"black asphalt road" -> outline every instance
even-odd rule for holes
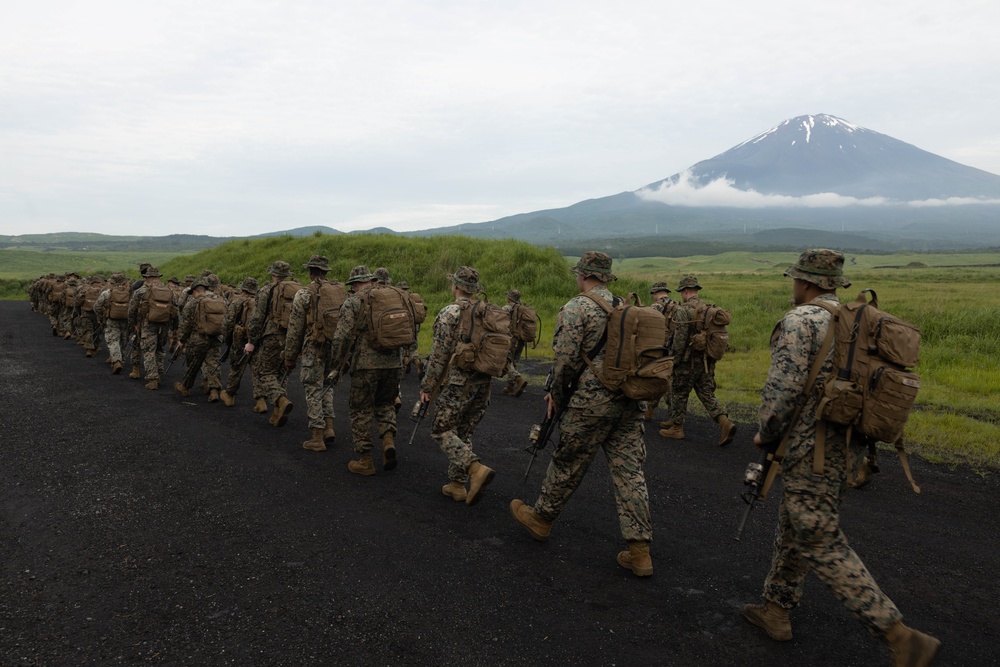
[[[774,496],[752,515],[743,542],[733,541],[744,465],[755,456],[747,423],[729,448],[714,447],[715,425],[692,418],[685,442],[664,442],[650,428],[646,471],[654,518],[653,577],[640,579],[615,564],[620,538],[607,470],[598,460],[544,545],[533,541],[507,512],[511,498],[535,499],[548,458],[543,455],[524,484],[525,435],[542,408],[540,388],[531,387],[521,399],[496,395],[475,437],[476,449],[498,475],[479,504],[470,508],[440,495],[447,463],[422,426],[413,446],[406,446],[413,424],[405,417],[417,394],[415,375],[405,376],[398,469],[362,479],[346,471],[351,452],[346,417],[346,386],[337,387],[337,444],[324,454],[301,449],[307,435],[301,389],[294,374],[293,411],[288,425],[278,430],[250,410],[248,379],[235,407],[207,403],[200,391],[183,400],[168,387],[180,376],[180,366],[171,369],[166,387],[154,393],[124,376],[112,376],[102,358],[85,359],[81,347],[51,336],[45,318],[29,312],[26,302],[0,302],[0,665],[535,665],[888,665],[889,655],[813,577],[800,608],[793,613],[794,641],[778,645],[740,618],[740,605],[757,599],[769,564],[777,506]],[[869,488],[847,496],[842,522],[857,551],[911,624],[944,640],[939,665],[1000,665],[998,638],[1000,484],[995,474],[912,461],[923,494],[912,494],[894,457],[884,455],[883,472]]]

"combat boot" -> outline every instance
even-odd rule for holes
[[[325,417],[324,420],[325,425],[323,438],[326,444],[331,444],[335,441],[334,422],[333,417]]]
[[[219,397],[222,401],[226,407],[231,407],[234,405],[235,401],[234,397],[225,390],[223,390],[219,393]]]
[[[303,448],[309,450],[319,452],[326,451],[327,448],[323,438],[323,428],[311,428],[311,438],[303,442]]]
[[[90,349],[86,349],[85,353],[85,357],[90,358],[96,355],[96,350]]]
[[[470,464],[468,471],[469,479],[469,488],[466,502],[469,506],[475,504],[480,500],[482,489],[491,482],[495,475],[494,471],[488,467],[483,465],[479,461],[475,461]]]
[[[520,397],[523,393],[528,383],[526,379],[522,376],[518,378],[518,379],[512,391],[512,397]]]
[[[112,374],[117,375],[121,373],[122,367],[121,362],[116,361],[112,363],[112,371],[111,369]]]
[[[372,457],[370,453],[361,454],[357,461],[349,461],[348,466],[350,472],[361,475],[368,476],[375,475],[376,471],[373,462]]]
[[[665,429],[669,429],[673,427],[674,426],[674,422],[672,418],[665,421],[661,421],[660,424],[660,428]]]
[[[533,508],[527,505],[522,501],[518,499],[513,499],[509,506],[512,515],[529,533],[536,541],[546,541],[549,537],[551,530],[552,522],[542,519]]]
[[[467,491],[463,483],[452,481],[442,487],[442,491],[443,495],[447,496],[458,502],[466,501],[467,495]]]
[[[187,387],[182,383],[178,381],[174,383],[174,389],[183,397],[189,397],[190,393]]]
[[[514,388],[510,385],[505,385],[501,392],[504,395],[512,395],[513,389]]]
[[[151,380],[146,383],[145,388],[149,390],[157,390],[159,385],[159,381],[157,380]]]
[[[892,667],[924,667],[933,661],[941,647],[941,643],[938,639],[905,626],[902,622],[898,621],[885,633],[884,640],[889,647],[892,660]]]
[[[720,435],[720,439],[718,445],[721,447],[729,444],[734,440],[736,429],[736,425],[729,420],[727,415],[724,414],[719,416],[716,420],[719,425],[721,430]]]
[[[629,541],[627,550],[617,553],[617,563],[626,569],[630,569],[635,576],[649,576],[653,574],[653,568],[649,551],[649,542],[643,541]]]
[[[790,641],[792,637],[790,618],[787,610],[773,602],[768,601],[762,604],[748,604],[743,607],[742,614],[748,621],[764,630],[770,638],[776,641]]]
[[[59,336],[57,328],[52,328],[52,335],[54,336]]]
[[[218,402],[220,398],[219,391],[213,388],[209,394],[208,402],[213,403]]]
[[[293,405],[286,397],[282,396],[276,401],[269,423],[277,427],[282,427],[287,423],[288,415],[291,412]]]
[[[864,457],[861,465],[852,479],[847,480],[847,487],[858,489],[868,485],[872,479],[872,471],[870,466],[868,457]]]
[[[660,430],[659,435],[665,438],[679,440],[681,440],[685,438],[684,430],[682,425],[673,424],[670,428]]]
[[[656,407],[656,403],[652,401],[647,401],[647,407],[644,414],[644,421],[652,421]]]
[[[252,412],[264,414],[268,411],[265,398],[261,397],[257,398]]]
[[[140,375],[138,368],[134,367],[133,368],[128,377],[131,379],[139,379]]]
[[[395,468],[397,464],[396,451],[394,441],[394,435],[391,431],[383,434],[382,439],[383,461],[383,470],[391,470]]]

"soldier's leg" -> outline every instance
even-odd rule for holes
[[[208,346],[203,364],[202,371],[203,375],[207,378],[209,390],[218,390],[222,389],[220,369],[220,345],[214,337],[210,337]]]
[[[237,359],[233,358],[231,354],[230,369],[228,376],[225,390],[228,395],[235,396],[239,390],[243,375],[248,364],[237,363]]]
[[[323,376],[323,382],[325,386],[322,395],[322,411],[324,420],[335,418],[334,397],[334,390],[333,383],[327,379],[334,368],[334,362],[329,342],[323,346],[320,358]]]
[[[282,350],[278,344],[279,335],[271,335],[263,338],[261,344],[254,353],[264,396],[273,404],[277,403],[278,399],[285,396],[284,385],[278,380],[283,368]]]
[[[380,438],[387,433],[396,434],[397,430],[395,401],[398,396],[402,369],[380,369],[376,374],[376,378],[373,406],[373,410],[377,433]]]
[[[691,370],[688,364],[684,363],[679,370],[676,366],[673,372],[672,387],[671,410],[671,421],[678,426],[683,426],[686,416],[688,399],[691,389]]]
[[[351,385],[349,397],[349,413],[354,451],[360,454],[370,453],[372,446],[372,435],[374,404],[377,381],[376,370],[358,370],[351,372]]]
[[[725,409],[715,397],[716,386],[715,379],[715,360],[708,360],[708,370],[706,371],[703,364],[695,364],[692,375],[692,385],[697,396],[712,419],[717,421],[719,416],[727,414]]]
[[[484,381],[475,385],[467,386],[467,404],[463,412],[463,416],[456,428],[457,435],[471,447],[471,436],[484,416],[489,403],[492,387],[492,381]]]
[[[431,436],[448,459],[448,476],[451,481],[464,485],[468,480],[468,469],[472,462],[479,460],[472,450],[471,446],[458,435],[458,429],[463,417],[467,395],[465,385],[446,384],[442,388],[435,402],[435,415],[431,430]]]
[[[305,394],[308,425],[310,429],[325,427],[323,409],[325,387],[323,386],[325,377],[323,371],[322,359],[317,355],[315,345],[307,343],[303,348],[300,360],[301,367],[299,375]]]
[[[560,443],[553,455],[545,475],[540,494],[534,505],[535,512],[543,519],[550,522],[556,520],[581,482],[602,443],[607,439],[611,431],[617,424],[617,420],[586,416],[582,409],[570,408],[564,412],[560,427]]]
[[[618,427],[613,429],[604,445],[604,450],[611,476],[622,536],[629,542],[640,541],[649,543],[652,539],[652,527],[647,486],[645,480],[643,466],[646,454],[645,442],[643,437],[640,414],[636,408],[627,410]]]
[[[157,342],[158,342],[159,330],[155,324],[144,324],[141,329],[139,340],[139,344],[142,353],[143,365],[145,369],[145,380],[159,380],[159,370]]]
[[[198,374],[203,367],[208,349],[208,342],[201,336],[192,336],[184,347],[185,361],[185,370],[181,383],[185,389],[190,390],[194,385]]]
[[[108,319],[105,324],[105,338],[109,353],[113,363],[116,362],[121,363],[122,359],[121,355],[122,333],[122,327],[117,324],[117,321]]]

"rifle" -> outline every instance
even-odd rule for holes
[[[757,501],[765,499],[768,489],[763,487],[765,480],[773,479],[772,469],[780,463],[776,457],[777,446],[771,446],[763,449],[759,462],[750,462],[744,474],[744,484],[751,487],[740,496],[747,505],[739,523],[735,536],[735,541],[740,541],[744,529],[749,516]]]
[[[137,330],[129,339],[127,343],[126,347],[123,353],[123,358],[128,357],[133,345],[137,342],[138,332]]]
[[[163,373],[165,376],[173,362],[177,360],[183,347],[179,345],[174,349],[173,353],[166,364]]]
[[[102,332],[103,327],[99,327],[95,317],[95,328],[94,335],[92,339],[92,347],[95,348],[100,349],[100,339]]]
[[[430,394],[431,398],[425,403],[419,400],[411,412],[410,420],[416,422],[408,443],[412,445],[416,434],[419,429],[420,423],[426,415],[428,409],[439,393],[444,381],[448,374],[454,355],[451,356],[446,364],[433,390]]]
[[[524,450],[531,455],[523,480],[527,481],[531,469],[539,451],[544,450],[552,436],[556,425],[559,421],[565,408],[558,406],[550,418],[548,411],[548,403],[546,403],[546,412],[545,417],[541,424],[533,424],[529,432],[529,446]],[[554,370],[550,370],[543,386],[544,393],[549,395],[554,382]]]
[[[229,358],[232,346],[231,340],[227,345],[226,349],[220,358],[220,364],[225,362]]]

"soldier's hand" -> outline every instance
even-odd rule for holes
[[[249,342],[245,344],[244,349],[244,354],[251,354],[254,350],[254,344]]]
[[[290,360],[286,360],[284,363],[285,367],[289,370],[294,369],[296,365],[296,361],[294,359]]]
[[[758,449],[762,449],[763,445],[761,434],[757,432],[754,437],[753,442],[754,446],[758,448]]]
[[[428,393],[421,391],[420,394],[420,401],[423,403],[428,403],[431,401],[431,397]]]
[[[544,400],[547,404],[547,418],[551,420],[554,416],[555,410],[555,403],[550,393],[548,393],[544,396]]]

